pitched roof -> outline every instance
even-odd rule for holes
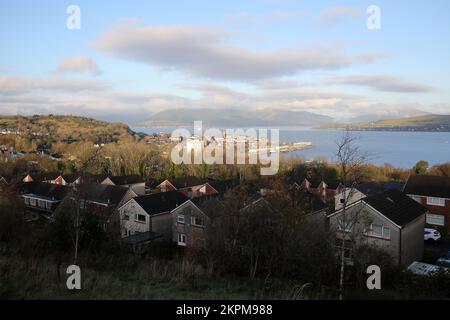
[[[386,190],[395,190],[402,191],[404,186],[404,184],[403,183],[395,182],[364,182],[364,183],[357,184],[356,189],[366,195],[373,195],[382,192]]]
[[[129,190],[128,188],[119,186],[98,184],[90,183],[92,184],[86,184],[81,186],[80,193],[80,198],[85,200],[104,204],[117,205],[119,204]]]
[[[406,225],[427,212],[428,212],[428,209],[412,199],[402,192],[397,190],[387,190],[385,191],[362,199],[362,201],[368,204],[397,225],[402,226]]]
[[[182,193],[178,191],[169,191],[167,192],[163,192],[157,193],[136,197],[133,199],[150,215],[152,215],[171,211],[180,205],[184,203],[190,199]]]
[[[185,177],[173,179],[167,179],[172,185],[178,189],[189,187],[191,187],[201,185],[205,183],[205,181],[194,176],[187,176]]]
[[[137,175],[125,175],[121,176],[108,176],[108,177],[114,184],[119,185],[126,185],[145,182],[145,181],[141,176]]]
[[[67,183],[74,183],[78,178],[79,180],[80,176],[79,174],[63,174],[62,177]]]
[[[48,173],[32,174],[28,174],[32,177],[33,181],[38,182],[54,180],[60,176],[60,173],[56,172],[46,172]]]
[[[21,188],[22,193],[26,194],[30,194],[56,200],[61,200],[65,197],[69,190],[69,188],[65,186],[36,181],[30,182],[22,184],[20,190]]]
[[[208,178],[207,183],[220,193],[224,193],[234,187],[239,184],[238,180],[231,180],[233,179],[227,180],[217,180],[209,179]]]
[[[405,186],[404,191],[406,194],[427,196],[445,198],[450,198],[450,177],[437,176],[429,175],[413,175],[409,177],[409,178]]]

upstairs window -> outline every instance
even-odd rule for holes
[[[202,218],[196,217],[192,216],[194,217],[191,217],[191,224],[195,226],[204,226],[204,220]]]
[[[146,216],[141,214],[137,214],[136,220],[140,222],[146,222]]]
[[[391,228],[380,225],[372,224],[370,227],[369,231],[366,233],[367,235],[377,237],[386,239],[390,239],[391,237],[390,229]]]
[[[185,216],[183,215],[178,215],[177,218],[177,222],[180,224],[185,224]]]
[[[340,231],[348,232],[352,232],[353,226],[353,224],[351,220],[347,216],[345,220],[341,218],[340,218],[338,222],[338,226]]]
[[[427,197],[427,203],[428,205],[441,206],[445,206],[445,199],[443,198],[431,197]]]

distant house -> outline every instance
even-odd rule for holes
[[[306,178],[300,183],[294,182],[293,186],[299,189],[305,190],[314,194],[315,194],[321,198],[323,202],[334,202],[334,198],[336,194],[340,193],[344,188],[343,184],[338,181],[311,181]]]
[[[167,179],[165,180],[156,187],[157,190],[161,192],[172,191],[177,190],[182,191],[186,191],[193,188],[202,187],[204,184],[204,180],[202,180],[196,177],[192,176],[188,176],[186,177],[171,179]]]
[[[69,192],[69,188],[64,186],[42,182],[31,182],[27,183],[24,183],[20,188],[25,206],[26,207],[35,211],[39,211],[48,214],[52,214],[57,208]]]
[[[156,190],[161,192],[172,191],[176,190],[184,194],[191,199],[194,198],[214,196],[222,194],[229,190],[237,184],[234,180],[227,180],[223,181],[208,179],[209,180],[204,180],[191,176],[187,177],[180,178],[174,179],[168,179],[159,184],[156,188]]]
[[[350,259],[352,249],[362,245],[373,246],[387,252],[396,263],[407,266],[413,262],[422,259],[424,247],[423,232],[425,225],[425,217],[428,211],[425,207],[419,204],[400,191],[394,190],[388,190],[362,199],[346,207],[345,214],[343,209],[336,211],[328,216],[330,230],[336,234],[337,247],[342,247],[344,243]]]
[[[450,231],[450,177],[446,177],[429,175],[411,175],[409,178],[405,186],[404,191],[410,197],[428,208],[429,212],[426,219],[427,224],[438,226],[444,226]]]
[[[141,177],[137,175],[125,175],[123,176],[108,176],[100,183],[102,184],[120,186],[130,188],[138,195],[145,195],[145,180]]]
[[[60,173],[54,172],[51,172],[47,173],[41,173],[43,174],[36,173],[28,174],[21,180],[25,183],[32,182],[45,182],[49,183],[56,184],[55,182],[58,177],[60,177]]]
[[[160,234],[164,239],[173,241],[180,246],[201,246],[204,242],[206,226],[209,218],[185,195],[178,191],[167,191],[138,197],[131,199],[119,208],[122,238],[126,241],[126,238],[136,236],[136,234],[145,234],[152,238],[156,234]],[[142,241],[147,241],[146,237],[142,236]]]
[[[3,176],[0,176],[0,191],[2,191],[4,187],[8,186],[9,184],[9,179]]]

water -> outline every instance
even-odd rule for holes
[[[411,168],[420,160],[426,160],[431,165],[448,162],[450,161],[450,132],[399,132],[364,131],[360,132],[351,132],[358,138],[357,143],[363,151],[370,155],[370,162],[378,165],[382,165],[388,163],[394,166],[404,168]],[[336,142],[342,134],[342,131],[325,130],[299,129],[292,128],[288,129],[280,129],[280,142],[293,142],[308,141],[314,144],[314,148],[283,154],[290,157],[297,156],[310,160],[320,157],[324,157],[331,161],[335,160]],[[132,128],[133,130],[148,133],[171,133],[174,128]]]

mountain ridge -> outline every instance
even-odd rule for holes
[[[333,122],[333,118],[305,111],[289,111],[277,109],[269,109],[249,111],[245,111],[234,109],[214,109],[198,108],[196,109],[173,109],[161,111],[152,115],[149,119],[140,123],[139,126],[150,127],[163,127],[192,126],[194,122],[201,120],[205,126],[225,126],[238,127],[261,126],[269,127],[274,126],[304,126],[311,127],[327,123]]]

